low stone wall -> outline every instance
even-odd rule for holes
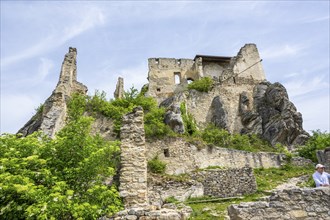
[[[248,167],[244,167],[246,168],[226,169],[225,170],[219,169],[209,170],[196,173],[193,178],[199,180],[203,184],[204,188],[204,195],[217,197],[221,197],[225,198],[230,197],[241,196],[246,194],[250,194],[256,192],[257,188],[256,180],[255,179],[252,168]]]
[[[269,201],[252,202],[244,203],[237,205],[232,205],[228,207],[228,213],[231,220],[266,220],[264,219],[271,220],[284,219],[289,220],[293,219],[316,220],[314,219],[323,220],[330,220],[330,188],[323,188],[311,188],[299,189],[299,188],[280,191],[276,192],[271,196],[269,197]]]
[[[201,149],[196,145],[188,142],[181,138],[170,138],[163,140],[159,140],[146,142],[146,151],[148,160],[151,160],[154,156],[158,155],[159,159],[167,163],[166,173],[171,174],[175,174],[188,173],[199,168],[202,169],[211,166],[231,167],[240,168],[247,166],[254,168],[261,168],[280,167],[283,162],[284,155],[282,154],[260,152],[256,153],[217,147],[205,147]]]
[[[220,198],[234,197],[254,193],[257,189],[256,181],[253,172],[252,168],[248,167],[243,168],[227,169],[214,169],[195,172],[190,174],[185,181],[179,181],[153,178],[148,176],[148,189],[149,203],[154,206],[161,207],[167,198],[172,197],[182,202],[189,198],[205,196],[222,197]]]
[[[116,215],[108,218],[109,217],[103,217],[98,220],[138,220],[136,219],[143,220],[187,220],[192,212],[191,208],[182,204],[178,204],[181,206],[177,207],[173,204],[167,204],[169,205],[164,205],[164,207],[160,209],[156,209],[155,207],[151,206],[144,208],[136,208],[126,209],[117,213]]]

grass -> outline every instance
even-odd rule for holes
[[[223,220],[227,214],[227,207],[233,204],[238,204],[244,202],[256,201],[262,197],[268,196],[272,193],[268,192],[268,191],[285,182],[289,179],[295,177],[306,175],[311,175],[314,170],[313,167],[298,167],[287,165],[280,168],[273,168],[263,169],[265,168],[254,169],[254,174],[256,178],[258,189],[256,193],[244,196],[243,198],[235,198],[222,201],[208,202],[203,203],[202,200],[209,200],[213,198],[211,197],[192,198],[186,201],[186,204],[190,206],[193,210],[190,219],[193,220],[205,220],[210,219]],[[309,184],[303,184],[303,186],[312,186]],[[196,201],[201,201],[201,203],[197,203]]]

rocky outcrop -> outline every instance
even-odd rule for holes
[[[181,134],[183,134],[185,131],[183,120],[181,114],[180,107],[177,105],[172,105],[166,112],[164,118],[164,120],[165,124],[169,125],[170,128],[175,132]]]
[[[228,122],[227,113],[220,98],[220,96],[215,96],[217,97],[214,97],[213,101],[212,101],[210,109],[212,117],[211,118],[211,123],[212,123],[220,129],[228,129]]]
[[[251,202],[243,203],[236,205],[232,205],[228,207],[228,213],[231,220],[247,220],[251,219],[256,220],[262,220],[266,219],[271,220],[283,219],[292,220],[297,219],[312,220],[317,219],[322,220],[326,220],[330,219],[330,213],[329,209],[330,205],[330,188],[326,187],[321,187],[312,189],[311,188],[301,189],[297,188],[278,191],[268,198],[268,201]]]
[[[318,163],[322,164],[327,168],[327,172],[329,171],[330,165],[330,147],[325,148],[327,149],[322,150],[318,150],[316,153],[318,161]]]
[[[72,94],[77,93],[86,94],[87,90],[87,87],[77,81],[77,71],[76,62],[77,50],[70,47],[68,52],[65,56],[62,66],[59,80],[57,85],[51,96],[46,100],[42,107],[18,132],[24,136],[26,136],[36,131],[40,130],[48,136],[52,138],[65,124],[66,119],[67,115],[67,104]]]
[[[290,102],[285,87],[279,83],[272,84],[268,82],[264,82],[255,86],[253,96],[253,108],[249,110],[250,103],[249,105],[250,100],[244,92],[240,94],[240,100],[239,111],[243,127],[240,133],[255,134],[259,134],[273,145],[280,143],[287,146],[292,145],[299,145],[304,144],[309,137],[309,134],[302,129],[302,116],[296,109],[292,102]]]

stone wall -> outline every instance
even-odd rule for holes
[[[121,139],[121,158],[120,181],[120,185],[119,189],[121,197],[124,199],[125,208],[142,207],[148,205],[147,172],[147,163],[145,153],[145,136],[143,115],[143,109],[140,107],[136,107],[133,112],[126,115],[123,118],[120,137]]]
[[[197,169],[202,169],[211,166],[242,168],[248,166],[254,168],[265,167],[263,168],[278,167],[284,162],[284,155],[273,153],[267,153],[263,152],[255,153],[243,151],[224,148],[205,146],[198,146],[198,144],[194,144],[187,142],[182,138],[169,138],[162,140],[154,140],[146,143],[147,152],[146,153],[148,160],[151,160],[154,156],[158,155],[159,159],[167,163],[166,173],[171,174],[175,174],[188,173]]]
[[[284,219],[289,220],[293,219],[310,220],[330,220],[330,188],[320,187],[321,188],[290,189],[276,192],[271,196],[269,197],[269,201],[249,202],[236,205],[232,205],[228,207],[228,213],[231,220],[271,220]]]
[[[202,183],[204,190],[204,196],[224,197],[222,198],[241,196],[246,194],[250,194],[256,192],[257,188],[256,180],[255,179],[252,168],[248,167],[243,168],[221,169],[208,170],[199,172],[193,175],[193,178],[198,180]]]
[[[118,82],[117,80],[116,88],[114,93],[114,97],[115,99],[119,99],[123,98],[124,94],[124,79],[122,77],[118,77]]]

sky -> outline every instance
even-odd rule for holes
[[[279,82],[286,87],[290,100],[303,115],[303,128],[309,132],[315,130],[330,131],[330,117],[329,56],[330,8],[329,1],[177,1],[5,1],[1,0],[1,60],[1,118],[0,133],[15,133],[34,115],[36,108],[50,96],[58,81],[62,62],[69,47],[77,48],[77,79],[89,88],[88,94],[93,95],[96,90],[106,92],[111,99],[119,76],[123,77],[126,91],[133,86],[138,89],[147,83],[148,67],[147,59],[153,57],[184,58],[193,59],[196,54],[223,56],[235,56],[245,43],[255,43],[263,60],[262,64],[268,81],[272,83]]]

